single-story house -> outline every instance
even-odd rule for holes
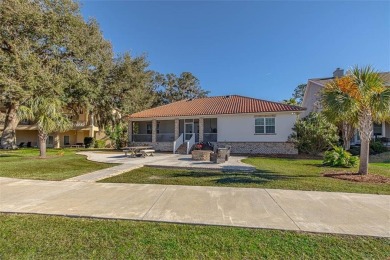
[[[194,144],[200,142],[209,142],[218,147],[231,146],[231,153],[256,154],[297,154],[295,147],[288,139],[299,114],[306,109],[301,107],[236,95],[221,96],[189,99],[180,101],[135,113],[129,116],[129,140],[132,145],[145,145],[152,146],[155,150],[176,152],[180,146],[188,147],[187,154]]]
[[[300,114],[301,119],[306,116],[311,112],[319,112],[322,110],[321,103],[321,92],[325,85],[330,82],[334,80],[335,78],[344,76],[344,69],[337,68],[333,73],[333,77],[319,78],[314,78],[308,80],[303,99],[302,106],[306,108],[304,112]],[[373,126],[373,138],[390,138],[390,123],[383,122],[381,123],[375,123]],[[390,87],[390,72],[380,72],[379,74],[382,78],[386,87]],[[352,144],[360,144],[360,139],[357,131],[352,140]]]

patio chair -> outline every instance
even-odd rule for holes
[[[24,142],[22,142],[17,146],[20,148],[22,148],[24,146]]]
[[[27,142],[27,143],[26,147],[31,148],[32,147],[31,143],[32,144],[31,142]]]

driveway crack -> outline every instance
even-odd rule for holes
[[[270,197],[276,204],[286,215],[299,230],[302,231],[295,221],[290,217],[287,213],[277,202],[268,191],[267,189],[264,189]]]
[[[147,212],[143,215],[141,219],[144,220],[144,219],[153,208],[160,199],[167,189],[169,187],[165,187],[165,189],[163,191],[156,200]]]

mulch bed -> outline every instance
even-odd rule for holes
[[[379,183],[390,184],[390,178],[388,177],[383,176],[374,174],[361,175],[356,173],[346,172],[341,172],[337,173],[324,173],[323,176],[338,179],[352,181],[356,182],[373,183]]]

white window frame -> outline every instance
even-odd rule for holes
[[[274,116],[257,116],[255,117],[254,134],[257,135],[275,135],[276,133],[276,117]],[[256,132],[256,127],[258,127],[260,126],[264,127],[264,132]],[[274,131],[272,132],[267,132],[267,126],[271,126],[274,127]],[[256,120],[259,119],[263,119],[263,124],[256,124]],[[273,119],[273,123],[274,122],[272,125],[268,124],[267,123],[267,119]]]

